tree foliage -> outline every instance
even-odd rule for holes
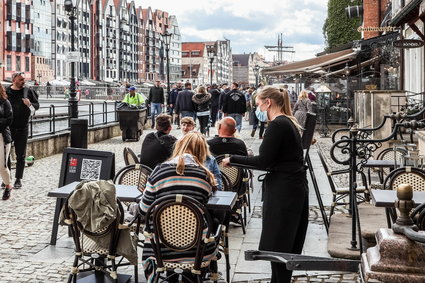
[[[361,33],[356,30],[362,24],[362,18],[355,18],[349,19],[346,15],[345,8],[349,6],[361,5],[362,1],[360,0],[353,1],[349,0],[328,0],[328,15],[323,27],[323,33],[325,38],[326,44],[328,48],[332,48],[337,46],[342,45],[355,40],[359,40],[361,37]]]

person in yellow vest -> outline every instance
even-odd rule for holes
[[[124,104],[124,102],[129,104],[130,105],[135,105],[138,107],[144,103],[145,103],[145,99],[144,99],[142,94],[140,93],[136,93],[136,88],[133,86],[132,85],[129,89],[129,93],[127,93],[122,101]]]

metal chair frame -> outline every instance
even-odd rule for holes
[[[134,165],[129,165],[125,167],[118,171],[113,180],[114,184],[133,185],[138,186],[139,191],[143,193],[146,186],[147,180],[149,176],[152,172],[151,168],[145,165],[141,164],[132,164]]]
[[[117,206],[118,208],[116,218],[111,224],[97,232],[92,232],[85,230],[81,223],[77,221],[77,217],[74,211],[68,206],[68,201],[73,192],[71,192],[64,205],[65,223],[69,225],[75,248],[75,255],[71,272],[68,278],[68,283],[77,282],[77,276],[79,272],[94,271],[100,271],[103,273],[114,282],[118,282],[117,268],[123,266],[128,266],[132,264],[124,260],[123,256],[117,254],[117,247],[120,235],[121,229],[128,229],[131,224],[136,223],[136,230],[138,234],[140,222],[135,219],[129,224],[124,223],[124,211],[121,202],[117,198]],[[109,249],[103,249],[98,253],[94,253],[90,250],[85,250],[84,245],[84,236],[99,237],[106,236],[104,235],[111,234],[109,246]],[[138,267],[136,263],[134,266],[134,272],[135,282],[138,283]],[[92,238],[90,241],[95,242]],[[88,264],[88,268],[84,266]]]
[[[132,149],[128,147],[124,147],[123,153],[125,165],[127,166],[130,165],[139,164],[140,162],[137,156]]]

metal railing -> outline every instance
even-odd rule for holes
[[[37,112],[46,112],[46,114],[37,114],[29,120],[29,138],[33,138],[47,135],[51,135],[70,130],[70,126],[69,105],[57,106],[53,105],[41,107]],[[117,111],[116,113],[117,102],[108,102],[106,101],[97,103],[84,101],[78,104],[79,113],[79,119],[88,119],[88,127],[91,128],[98,126],[117,122]]]

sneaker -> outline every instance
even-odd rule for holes
[[[16,179],[14,184],[14,188],[17,189],[22,188],[22,186],[21,179]]]
[[[11,192],[12,188],[10,187],[8,188],[6,188],[4,189],[2,199],[4,200],[8,200],[10,197]]]

